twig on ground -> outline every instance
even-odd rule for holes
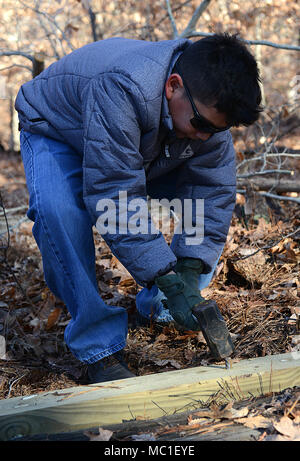
[[[8,394],[6,397],[7,398],[9,398],[12,390],[13,385],[24,377],[30,372],[28,371],[26,372],[21,376],[16,379],[10,384]]]
[[[299,226],[296,230],[282,237],[282,238],[271,245],[267,245],[262,247],[258,249],[254,252],[250,254],[243,256],[239,258],[235,258],[231,261],[235,262],[240,260],[244,260],[255,255],[259,252],[263,250],[267,250],[272,248],[279,244],[281,241],[292,236],[298,234],[296,233],[300,233],[300,228]]]
[[[7,259],[7,255],[8,249],[10,245],[10,233],[7,216],[6,211],[4,204],[4,203],[1,192],[0,190],[0,207],[2,208],[3,212],[2,211],[5,220],[6,226],[7,231],[3,234],[2,235],[8,234],[7,235],[7,244],[3,249],[2,247],[0,248],[4,250],[4,256],[3,260],[6,261]]]

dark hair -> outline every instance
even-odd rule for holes
[[[256,60],[236,34],[230,36],[227,32],[206,37],[190,45],[180,56],[178,60],[180,71],[193,97],[208,106],[213,106],[220,112],[226,114],[228,124],[235,126],[243,125],[247,126],[253,124],[259,117],[259,113],[264,109],[260,106],[262,98],[259,84],[260,80],[259,72]]]

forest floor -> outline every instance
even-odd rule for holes
[[[28,197],[22,163],[18,153],[0,152],[0,190],[4,208],[0,209],[0,272],[0,399],[71,387],[84,383],[84,366],[70,353],[64,342],[64,330],[70,319],[70,315],[62,302],[54,297],[45,284],[40,254],[31,233],[32,224],[26,217]],[[233,361],[300,350],[299,318],[300,314],[300,285],[299,274],[300,252],[300,212],[298,204],[285,201],[276,202],[260,198],[251,216],[240,214],[241,208],[237,206],[224,250],[212,282],[202,293],[204,297],[216,300],[231,332],[235,347]],[[112,254],[102,238],[95,231],[96,261],[96,272],[101,295],[107,304],[126,308],[128,312],[129,330],[126,356],[131,370],[138,375],[143,375],[209,364],[213,362],[201,333],[179,330],[173,324],[165,325],[152,322],[150,327],[138,327],[136,323],[135,296],[140,289],[129,273]],[[295,391],[290,400],[299,414],[299,393]]]

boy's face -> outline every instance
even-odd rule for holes
[[[211,134],[203,131],[200,131],[193,127],[190,121],[194,116],[194,111],[185,91],[182,80],[179,74],[171,74],[166,83],[165,88],[166,96],[168,101],[170,116],[171,114],[174,129],[178,138],[188,138],[194,140],[200,140],[205,141],[210,138]],[[221,128],[226,127],[226,118],[225,114],[218,112],[216,108],[207,106],[196,100],[193,100],[197,108],[198,112],[217,128]]]

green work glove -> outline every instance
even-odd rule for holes
[[[191,310],[205,300],[200,295],[199,291],[195,290],[182,280],[182,278],[177,274],[168,274],[161,276],[155,278],[155,283],[159,289],[163,292],[167,299],[167,306],[174,320],[181,325],[185,326],[187,329],[199,331],[200,327],[198,323],[194,318]]]
[[[177,263],[174,269],[175,272],[180,275],[181,279],[192,288],[199,293],[199,275],[203,272],[204,266],[201,260],[197,259],[189,258],[181,258],[177,260]]]

